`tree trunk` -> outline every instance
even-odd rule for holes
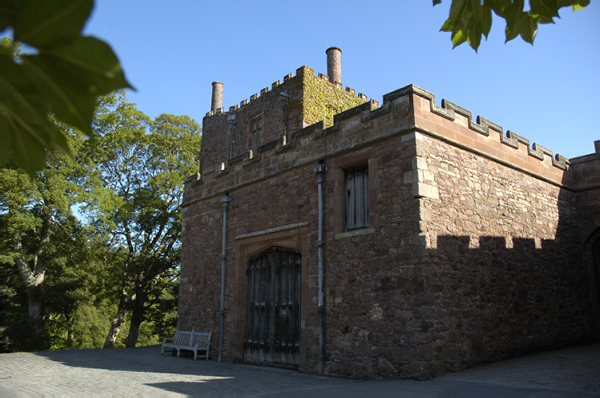
[[[114,345],[119,334],[121,325],[127,313],[129,303],[131,299],[123,290],[117,312],[113,320],[103,348],[106,349],[114,348]]]
[[[67,344],[67,348],[72,349],[73,349],[74,345],[74,336],[73,332],[70,327],[68,331]]]
[[[135,348],[139,335],[140,327],[141,323],[145,320],[144,315],[145,309],[144,305],[145,299],[145,295],[139,291],[135,299],[132,311],[132,317],[129,332],[127,343],[127,348]]]
[[[28,289],[29,319],[33,334],[40,337],[43,329],[43,315],[42,298],[34,291],[39,289],[31,288],[33,289]]]
[[[46,263],[40,257],[44,252],[50,241],[50,231],[52,223],[50,212],[43,215],[43,226],[40,232],[40,242],[34,253],[31,268],[25,256],[20,234],[16,232],[13,233],[12,240],[12,249],[20,255],[14,260],[17,267],[23,283],[27,291],[29,308],[28,312],[30,325],[34,334],[37,338],[41,336],[43,329],[43,308],[40,287],[44,280],[46,268]]]

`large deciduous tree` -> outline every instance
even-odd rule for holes
[[[93,149],[90,153],[96,166],[95,173],[101,181],[104,201],[91,204],[90,209],[103,226],[116,238],[115,244],[125,249],[126,255],[120,267],[119,305],[111,325],[104,347],[109,348],[113,347],[127,313],[131,311],[127,347],[135,347],[139,334],[140,326],[145,319],[148,308],[156,302],[173,281],[180,255],[181,214],[180,209],[183,193],[183,182],[186,177],[197,172],[200,143],[200,126],[187,116],[176,116],[163,114],[152,121],[128,102],[122,92],[104,99],[94,123],[97,136],[93,141]]]
[[[0,261],[4,264],[15,266],[27,293],[29,322],[34,337],[40,337],[43,329],[44,317],[43,287],[50,258],[48,252],[52,240],[59,230],[65,226],[74,223],[70,208],[77,202],[79,194],[79,185],[83,172],[81,165],[64,154],[55,153],[48,156],[43,170],[37,172],[34,179],[12,164],[0,169],[0,214],[2,226],[2,251],[0,255]],[[77,135],[72,135],[69,140],[72,148],[76,150],[82,141]]]
[[[476,51],[479,47],[482,36],[488,37],[492,24],[493,14],[506,20],[506,42],[514,39],[520,35],[523,40],[532,44],[537,34],[538,24],[545,24],[554,23],[554,18],[559,18],[559,10],[564,7],[571,7],[574,12],[583,8],[589,4],[589,0],[529,0],[529,10],[525,10],[525,0],[452,0],[449,18],[445,22],[441,29],[442,31],[453,32],[451,37],[454,47],[466,42]],[[441,4],[442,0],[433,0],[433,5]]]

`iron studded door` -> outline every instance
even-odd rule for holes
[[[301,256],[300,251],[277,247],[273,247],[249,259],[247,270],[246,330],[244,343],[245,363],[292,368],[298,368],[299,361]]]

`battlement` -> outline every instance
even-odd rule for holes
[[[217,108],[206,113],[206,117],[209,117],[222,114],[231,114],[264,96],[274,89],[296,78],[305,76],[309,74],[317,78],[317,76],[314,69],[304,65],[296,70],[296,75],[289,73],[283,77],[283,83],[279,80],[273,82],[270,89],[268,86],[260,90],[260,94],[258,93],[253,94],[247,99],[242,100],[239,105],[231,106],[229,107],[229,111],[225,111],[224,107]],[[368,96],[360,92],[357,94],[353,88],[346,86],[344,90],[341,83],[337,82],[332,83],[327,75],[318,72],[318,78],[326,82],[331,86],[345,91],[351,95],[364,101],[369,101]]]
[[[553,166],[566,170],[569,159],[559,154],[554,155],[552,151],[536,143],[530,144],[530,140],[509,130],[504,135],[502,127],[478,115],[474,122],[471,112],[449,101],[443,99],[440,107],[435,104],[435,95],[414,85],[415,88],[414,92],[421,97],[429,101],[429,108],[431,113],[460,124],[465,125],[471,130],[486,137],[490,137],[490,132],[496,133],[501,143],[515,149],[519,149],[519,144],[523,144],[527,150],[527,154],[543,161],[545,160],[545,155],[549,157]],[[467,120],[461,120],[461,117]]]
[[[289,138],[281,137],[258,146],[230,159],[214,164],[207,164],[199,175],[190,177],[186,182],[191,182],[193,186],[208,183],[209,190],[202,195],[224,192],[245,181],[261,180],[273,175],[368,145],[374,142],[398,135],[407,135],[407,140],[416,137],[411,132],[436,138],[559,186],[572,186],[568,159],[536,143],[530,144],[529,140],[509,130],[505,135],[501,126],[480,116],[473,118],[471,112],[447,100],[443,100],[440,107],[435,104],[435,95],[415,85],[411,85],[384,95],[382,106],[373,100],[335,115],[332,126],[327,127],[323,120],[289,134]]]

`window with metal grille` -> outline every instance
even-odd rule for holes
[[[345,173],[345,207],[346,231],[349,231],[369,227],[369,192],[368,169],[367,164],[362,166],[346,170]]]
[[[250,133],[249,146],[254,147],[262,144],[262,129],[263,123],[262,116],[258,116],[250,120]]]

